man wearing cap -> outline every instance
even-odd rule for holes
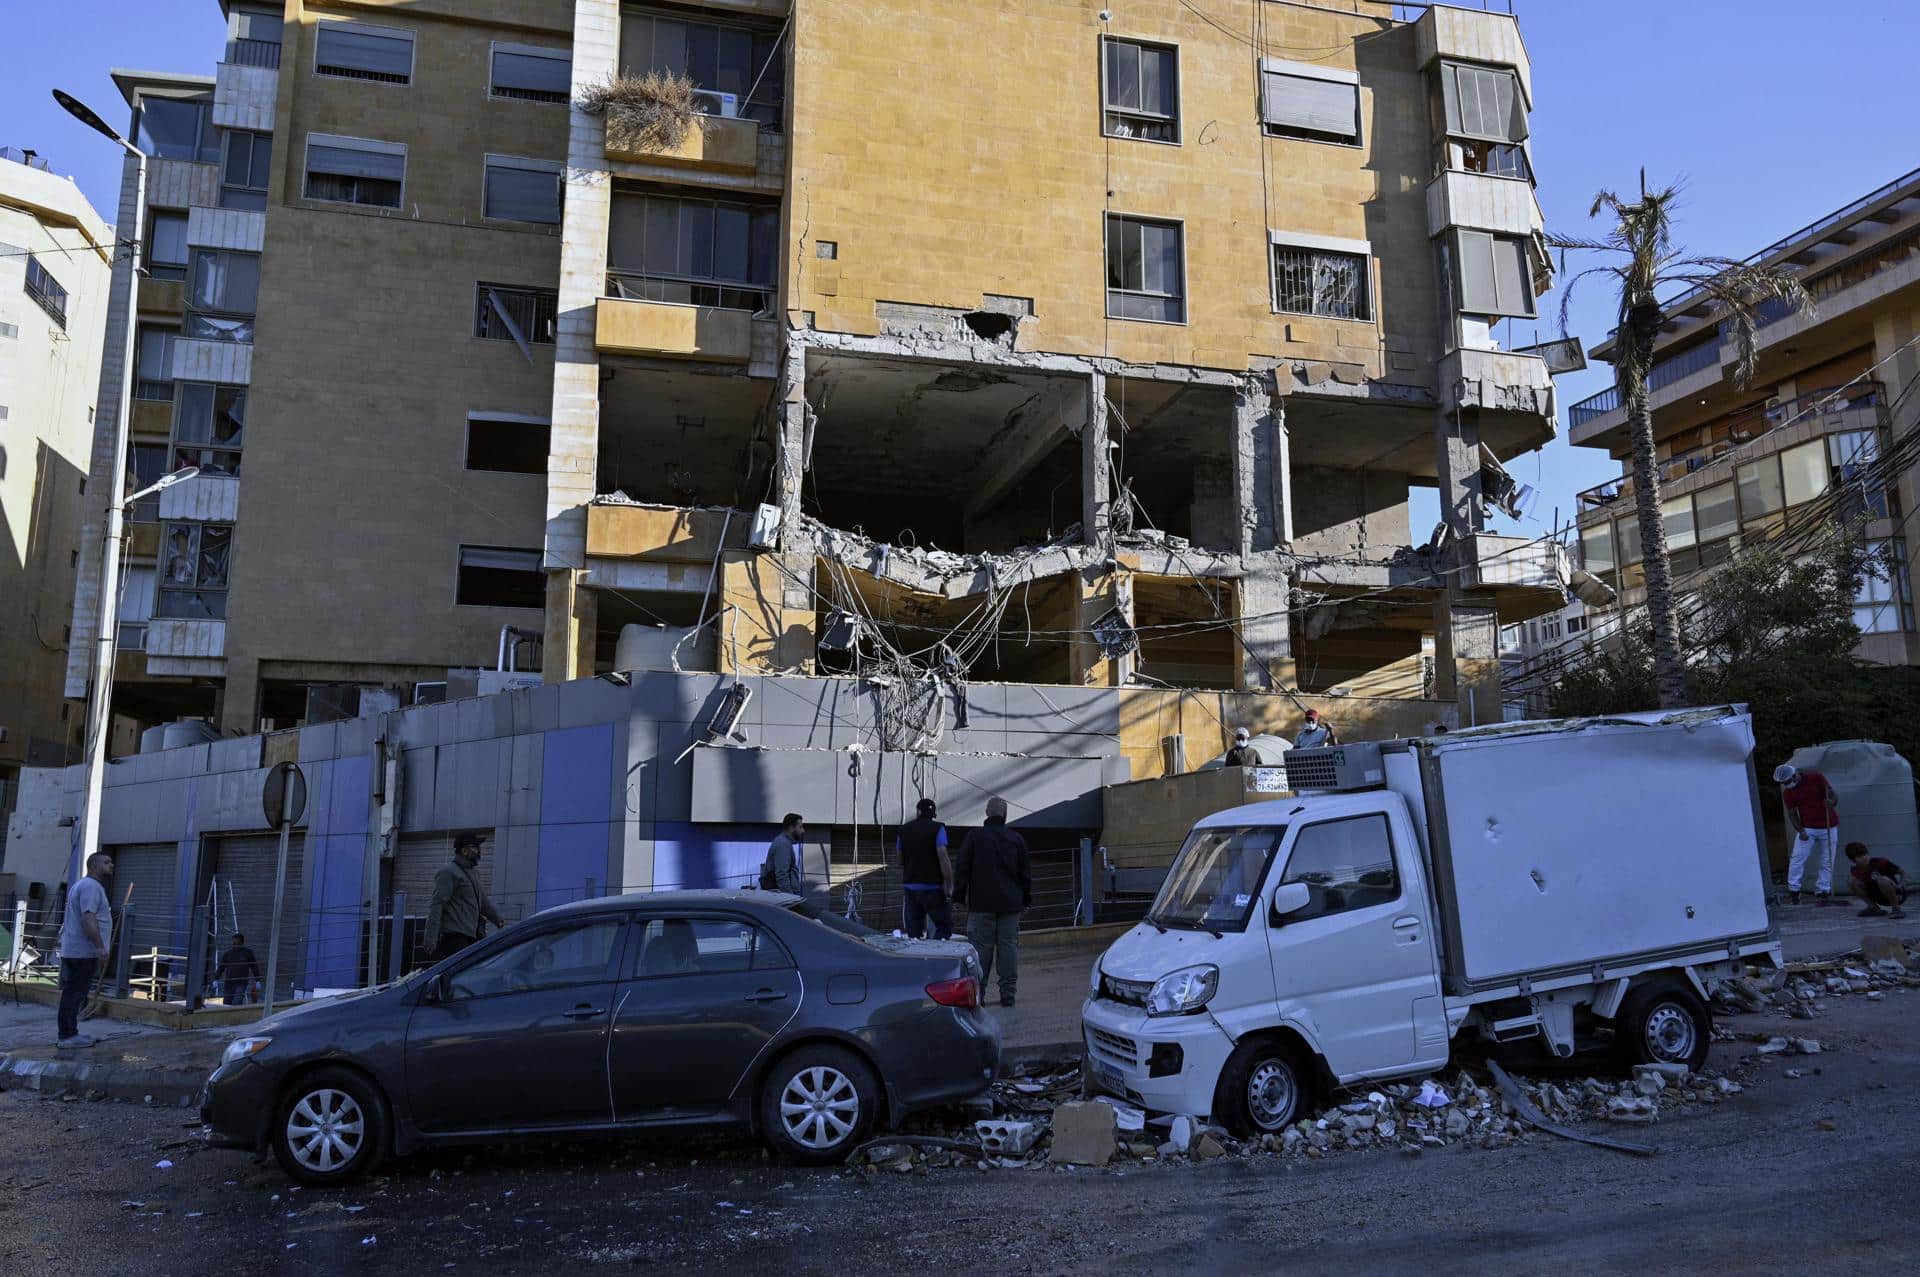
[[[1305,726],[1296,738],[1293,747],[1299,749],[1308,749],[1336,745],[1337,741],[1331,727],[1323,722],[1318,711],[1314,709],[1308,709],[1305,714]]]
[[[1228,767],[1241,767],[1258,765],[1259,759],[1250,744],[1250,735],[1247,728],[1237,728],[1234,734],[1234,744],[1225,754],[1224,765]]]
[[[1799,905],[1804,874],[1810,854],[1819,853],[1816,904],[1823,906],[1834,904],[1831,893],[1838,831],[1837,796],[1824,775],[1816,771],[1799,769],[1790,764],[1783,764],[1774,771],[1774,780],[1782,786],[1782,796],[1788,820],[1796,835],[1790,859],[1787,884],[1792,904]]]
[[[474,943],[479,938],[483,919],[498,927],[505,925],[505,921],[481,886],[477,871],[482,858],[481,837],[474,833],[464,833],[455,838],[453,857],[437,872],[421,943],[431,962],[441,960]]]

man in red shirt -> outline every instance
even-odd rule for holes
[[[1775,770],[1774,780],[1782,786],[1782,796],[1788,820],[1797,835],[1790,858],[1787,884],[1791,903],[1798,905],[1804,874],[1810,855],[1819,852],[1816,905],[1832,905],[1832,874],[1835,858],[1838,826],[1837,797],[1825,776],[1816,771],[1802,771],[1789,764],[1783,764]]]
[[[1861,842],[1850,842],[1844,849],[1852,865],[1851,876],[1856,894],[1865,899],[1867,907],[1858,914],[1863,917],[1888,915],[1897,920],[1906,916],[1901,906],[1906,893],[1904,874],[1900,867],[1883,858],[1871,856],[1867,847]]]

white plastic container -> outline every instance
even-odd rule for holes
[[[1839,846],[1856,841],[1866,844],[1872,854],[1885,857],[1905,870],[1910,879],[1920,875],[1920,816],[1917,812],[1912,766],[1888,744],[1878,742],[1851,740],[1817,744],[1795,751],[1790,761],[1798,769],[1820,771],[1834,788],[1839,805]],[[1836,891],[1848,891],[1848,864],[1843,850],[1836,849]]]

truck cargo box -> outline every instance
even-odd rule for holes
[[[1388,746],[1384,752],[1387,785],[1405,796],[1424,834],[1436,894],[1447,992],[1457,995],[1528,976],[1616,965],[1628,958],[1721,950],[1767,937],[1766,876],[1752,758],[1753,728],[1743,706],[1496,726]]]

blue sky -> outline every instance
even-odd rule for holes
[[[1533,140],[1540,195],[1550,227],[1575,234],[1599,230],[1585,215],[1598,188],[1635,189],[1642,164],[1651,183],[1680,180],[1686,190],[1678,226],[1683,242],[1695,251],[1741,257],[1919,164],[1920,148],[1911,147],[1913,51],[1920,46],[1920,6],[1909,0],[1839,0],[1845,21],[1821,28],[1803,0],[1514,0],[1534,66]],[[48,90],[63,86],[120,126],[126,112],[106,72],[114,66],[210,74],[225,34],[216,0],[11,0],[0,62],[0,143],[36,148],[60,171],[71,173],[100,210],[114,208],[119,172],[113,149],[57,110]],[[1512,465],[1517,477],[1542,489],[1538,505],[1522,530],[1544,533],[1557,506],[1569,518],[1572,494],[1618,471],[1604,454],[1559,442]],[[1591,345],[1609,326],[1613,301],[1602,279],[1583,284],[1569,327]],[[1611,375],[1605,365],[1561,380],[1563,406],[1604,387]],[[1554,337],[1558,294],[1541,300],[1540,335]],[[1431,528],[1437,506],[1428,492],[1415,505],[1414,528]],[[1195,0],[1226,18],[1242,0]]]

